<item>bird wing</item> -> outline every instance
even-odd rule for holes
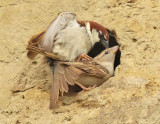
[[[83,73],[87,75],[91,75],[99,77],[107,77],[105,76],[109,75],[108,71],[102,66],[97,63],[93,61],[88,61],[90,62],[59,62],[64,64],[69,66],[67,67],[70,68],[71,68],[70,71],[73,71],[73,69],[76,69],[82,72],[81,74]]]
[[[50,52],[48,52],[41,48],[37,47],[33,45],[28,45],[26,49],[34,53],[38,53],[48,57],[56,60],[60,58],[54,54]],[[28,54],[27,55],[29,58]]]
[[[65,80],[64,74],[64,70],[63,66],[61,66],[58,64],[56,64],[56,66],[55,64],[53,68],[52,66],[53,76],[53,81],[51,90],[50,101],[50,108],[53,108],[56,103],[58,100],[59,94],[59,90],[62,94],[62,96],[64,92],[68,92],[69,88],[68,89],[68,85]]]
[[[31,37],[32,38],[28,41],[28,45],[31,45],[35,47],[38,47],[42,38],[44,35],[46,30],[45,30],[41,32]],[[27,53],[27,57],[32,59],[33,58],[37,55],[34,51],[29,50]]]
[[[68,84],[73,85],[75,84],[75,80],[77,80],[82,72],[82,71],[78,69],[73,66],[70,66],[62,64],[56,63],[54,66],[53,70],[52,68],[53,74],[53,81],[51,90],[50,101],[50,109],[54,107],[54,106],[58,100],[59,94],[60,91],[62,95],[62,97],[64,92],[68,92],[69,88],[68,89]]]

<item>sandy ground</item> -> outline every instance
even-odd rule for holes
[[[56,123],[57,124],[97,124],[122,123],[133,124],[137,123],[160,124],[160,41],[159,43],[160,35],[160,4],[159,0],[87,0],[78,0],[80,1],[66,0],[62,1],[56,0],[53,1],[49,0],[1,0],[0,3],[0,59],[0,124],[39,124],[43,123],[50,124]],[[39,55],[35,60],[29,60],[26,56],[26,45],[31,36],[45,29],[58,13],[64,11],[70,11],[76,14],[78,19],[83,20],[93,20],[103,25],[111,30],[115,30],[117,34],[117,39],[121,46],[122,57],[121,58],[121,65],[118,66],[116,70],[115,76],[111,78],[101,86],[90,91],[79,95],[75,94],[71,96],[67,94],[60,98],[55,110],[49,110],[49,96],[51,81],[51,74],[48,66],[42,62],[43,56]],[[20,92],[12,92],[12,90],[17,90]]]

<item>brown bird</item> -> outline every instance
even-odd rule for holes
[[[29,42],[30,45],[33,45],[43,49],[48,52],[52,52],[53,54],[57,56],[58,60],[65,61],[75,61],[80,55],[87,54],[93,47],[95,43],[99,42],[103,44],[106,48],[110,45],[108,43],[109,39],[109,35],[105,27],[95,22],[91,21],[79,21],[76,19],[76,15],[70,12],[63,12],[59,14],[58,14],[57,18],[51,23],[47,29],[32,37]],[[37,54],[31,51],[28,51],[27,56],[30,58],[32,58]]]
[[[61,92],[62,96],[64,92],[68,92],[69,88],[68,89],[68,84],[70,85],[74,85],[76,84],[84,90],[89,90],[96,86],[98,86],[100,85],[110,77],[113,76],[114,72],[114,63],[115,55],[119,48],[119,46],[115,46],[111,48],[109,48],[103,51],[98,55],[94,58],[89,61],[86,61],[82,60],[78,62],[64,62],[56,61],[54,67],[52,67],[53,75],[53,80],[51,92],[50,101],[50,109],[54,107],[54,106],[58,100],[59,94],[59,92]]]

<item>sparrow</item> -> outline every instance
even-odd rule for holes
[[[109,36],[108,32],[105,27],[95,22],[91,21],[80,21],[76,19],[76,15],[74,13],[68,12],[63,12],[59,13],[56,19],[51,22],[47,29],[33,36],[29,41],[29,45],[35,46],[45,50],[45,51],[53,53],[57,58],[55,58],[56,61],[59,58],[58,60],[65,61],[74,61],[81,55],[83,58],[83,55],[90,53],[89,52],[93,47],[95,43],[99,42],[106,48],[108,48],[109,44]],[[28,58],[34,58],[37,54],[31,51],[28,51],[27,54]]]
[[[95,87],[100,85],[114,75],[114,64],[115,56],[119,48],[119,46],[118,45],[111,48],[107,48],[94,58],[89,60],[89,62],[86,58],[85,60],[81,59],[79,61],[75,62],[69,62],[55,61],[55,65],[56,66],[52,67],[53,77],[53,81],[51,90],[50,101],[50,109],[52,109],[58,100],[59,94],[60,93],[63,95],[64,92],[68,93],[69,89],[68,85],[75,85],[75,84],[82,88],[84,90],[89,90]]]

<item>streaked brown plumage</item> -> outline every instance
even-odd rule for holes
[[[53,74],[53,80],[51,92],[50,101],[50,108],[53,108],[57,101],[58,101],[59,93],[60,92],[61,92],[62,96],[64,92],[68,92],[69,88],[68,89],[68,84],[70,85],[74,85],[76,84],[82,88],[84,90],[88,90],[91,88],[85,88],[87,87],[94,86],[94,85],[98,86],[100,85],[106,80],[114,74],[114,63],[115,55],[118,50],[119,47],[118,46],[114,46],[116,47],[109,48],[103,51],[98,55],[90,61],[84,60],[82,60],[78,62],[67,62],[57,61],[53,64],[55,65],[51,67]],[[55,58],[55,55],[52,53],[46,51],[35,46],[29,45],[28,45],[27,49],[36,53],[39,53],[51,58]]]
[[[85,90],[91,89],[86,87],[95,85],[100,85],[103,81],[108,79],[111,75],[112,77],[114,72],[113,67],[114,59],[110,59],[114,58],[115,54],[112,54],[111,57],[108,56],[109,59],[106,58],[104,51],[99,55],[89,62],[79,61],[81,62],[72,62],[77,59],[79,55],[83,54],[87,54],[93,47],[97,42],[102,43],[107,49],[108,45],[109,35],[106,29],[101,25],[92,21],[79,21],[75,18],[75,14],[68,12],[64,12],[59,14],[57,18],[51,23],[47,29],[36,35],[31,38],[29,42],[29,46],[27,47],[28,51],[27,56],[32,59],[37,53],[40,53],[55,60],[60,61],[71,61],[69,62],[56,62],[55,66],[51,66],[54,75],[51,93],[51,99],[50,108],[52,108],[58,100],[59,92],[63,93],[68,91],[68,84],[72,85],[76,84]]]
[[[114,74],[114,61],[115,55],[119,47],[118,46],[114,46],[116,47],[109,48],[103,51],[97,56],[90,61],[71,62],[56,62],[54,68],[52,68],[53,72],[53,82],[51,91],[50,102],[50,108],[53,108],[57,101],[58,101],[59,93],[60,92],[61,92],[62,96],[64,92],[68,92],[69,88],[68,89],[68,84],[70,85],[74,85],[76,84],[85,90],[89,90],[91,88],[85,88],[87,87],[94,86],[94,85],[98,86],[100,85],[106,80]]]

